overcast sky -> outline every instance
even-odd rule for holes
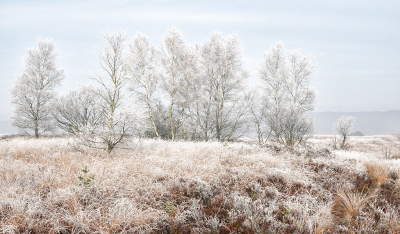
[[[188,43],[197,44],[205,42],[211,31],[220,31],[226,34],[237,33],[243,47],[245,66],[251,72],[250,83],[257,85],[257,72],[263,53],[280,40],[290,50],[298,48],[302,49],[304,54],[316,56],[314,60],[317,70],[313,77],[312,84],[318,91],[316,111],[381,111],[400,109],[400,2],[396,0],[369,1],[365,0],[347,0],[323,1],[319,0],[267,1],[177,1],[171,0],[149,1],[129,1],[125,0],[103,1],[96,0],[88,1],[37,1],[0,0],[0,120],[7,120],[12,113],[10,90],[15,80],[23,72],[23,60],[27,48],[34,46],[39,36],[52,38],[58,51],[57,65],[65,70],[65,78],[59,92],[64,92],[76,88],[79,83],[88,83],[87,74],[96,71],[98,64],[98,47],[102,45],[101,32],[111,31],[117,29],[127,29],[131,38],[138,31],[148,35],[150,40],[157,45],[161,43],[161,38],[168,28],[175,26],[180,30]]]

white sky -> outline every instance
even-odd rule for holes
[[[101,32],[118,29],[126,29],[132,38],[137,31],[147,34],[154,44],[160,44],[162,36],[169,27],[176,26],[183,34],[188,43],[194,44],[205,42],[212,31],[221,31],[225,34],[237,33],[242,43],[246,69],[251,71],[250,81],[254,84],[258,82],[256,75],[263,53],[278,41],[282,41],[287,49],[302,48],[304,53],[315,56],[314,62],[318,69],[313,78],[312,84],[319,92],[317,99],[317,111],[383,111],[400,108],[400,0],[351,0],[323,1],[319,0],[265,1],[178,1],[170,0],[148,1],[131,1],[125,0],[103,1],[96,0],[54,1],[12,1],[0,0],[0,120],[7,120],[12,112],[10,91],[16,77],[22,74],[23,60],[27,48],[34,46],[39,36],[52,38],[58,50],[58,66],[64,69],[66,77],[59,91],[64,92],[77,87],[78,83],[88,83],[87,74],[96,70],[98,63],[98,53],[96,48],[102,45]]]

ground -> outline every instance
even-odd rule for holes
[[[118,150],[109,155],[103,151],[84,148],[72,138],[3,138],[0,142],[0,233],[400,233],[400,138],[395,136],[376,136],[350,137],[350,151],[336,151],[332,149],[332,136],[314,136],[307,145],[292,149],[272,143],[260,145],[248,138],[240,142],[171,142],[151,139],[143,140],[131,139],[131,149]]]

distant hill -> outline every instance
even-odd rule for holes
[[[334,134],[333,128],[333,124],[337,122],[338,118],[342,116],[354,116],[355,118],[354,126],[353,131],[360,131],[366,135],[372,135],[395,134],[400,134],[400,110],[390,110],[392,111],[380,112],[376,111],[366,112],[314,112],[310,114],[314,117],[314,124],[315,134],[319,135],[328,134]]]

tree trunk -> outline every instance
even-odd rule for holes
[[[184,135],[185,131],[184,133],[184,124],[183,117],[185,109],[184,106],[186,104],[182,104],[182,111],[180,116],[180,120],[181,134],[180,139],[182,139]]]
[[[152,112],[149,99],[150,98],[146,97],[147,105],[148,106],[149,116],[151,121],[156,135],[159,140],[160,138],[160,137],[155,123],[152,115]]]
[[[173,118],[172,113],[173,104],[173,99],[171,96],[171,101],[169,111],[170,122],[171,130],[171,140],[174,141],[174,126],[172,116]]]
[[[34,134],[35,138],[39,138],[39,134],[38,123],[37,114],[34,118],[34,131],[35,133]]]

